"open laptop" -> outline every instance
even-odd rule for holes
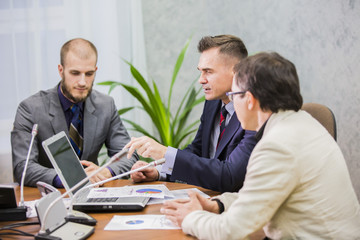
[[[49,138],[42,142],[43,147],[53,166],[67,191],[70,189],[87,176],[82,165],[77,155],[73,149],[69,140],[65,133],[63,131]],[[81,192],[80,191],[73,204],[73,209],[86,212],[125,211],[142,210],[146,205],[150,198],[148,197],[121,197],[121,196],[109,198],[89,198],[87,197],[91,189],[86,189]],[[72,198],[74,193],[80,189],[79,188],[68,195]],[[83,186],[91,184],[88,180]]]

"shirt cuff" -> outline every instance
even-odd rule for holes
[[[106,168],[110,171],[110,172],[112,176],[112,177],[116,176],[116,175],[113,170],[109,167]]]
[[[58,175],[56,175],[53,180],[53,181],[52,185],[57,188],[62,188],[64,187],[61,181],[61,180]]]
[[[157,180],[160,181],[166,181],[166,173],[162,173],[161,171],[162,167],[162,165],[158,165],[154,168],[156,168],[159,174],[159,176]]]
[[[165,157],[166,161],[165,162],[162,166],[161,170],[161,174],[165,174],[172,175],[173,167],[174,167],[175,159],[177,153],[177,149],[172,147],[168,147],[166,153],[165,152]]]

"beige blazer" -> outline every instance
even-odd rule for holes
[[[304,111],[286,111],[274,114],[270,117],[266,125],[263,136],[252,152],[249,162],[243,188],[237,193],[225,193],[218,197],[225,204],[225,212],[219,215],[202,211],[196,211],[186,216],[182,224],[183,231],[202,239],[245,239],[253,232],[263,228],[267,236],[273,239],[360,239],[360,207],[351,182],[346,164],[340,149],[337,144],[327,131],[317,121]]]

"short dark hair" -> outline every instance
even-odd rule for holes
[[[244,58],[248,56],[248,52],[242,40],[239,38],[235,36],[231,35],[219,35],[215,36],[204,36],[199,42],[197,47],[199,52],[202,53],[202,52],[215,47],[218,47],[220,53],[234,57],[238,59],[239,60]]]
[[[60,63],[63,67],[64,66],[67,53],[71,50],[76,52],[80,57],[85,58],[89,58],[90,54],[94,53],[96,57],[96,61],[97,63],[98,55],[97,50],[94,44],[88,40],[81,38],[76,38],[68,41],[62,46],[60,53]],[[87,49],[84,50],[84,47],[89,47],[92,52]]]
[[[277,53],[273,52],[268,53],[262,52],[244,59],[234,67],[236,84],[240,87],[242,91],[248,90],[255,98],[259,100],[261,109],[264,110],[270,110],[275,113],[281,110],[292,110],[297,111],[301,108],[303,101],[300,91],[299,81],[296,69],[294,64]]]

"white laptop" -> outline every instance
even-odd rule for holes
[[[73,149],[69,140],[65,133],[63,131],[49,138],[42,142],[43,147],[53,166],[67,191],[87,176],[82,165],[77,155]],[[148,197],[120,197],[122,196],[107,198],[88,198],[87,196],[91,189],[86,189],[78,194],[79,196],[74,200],[73,207],[76,210],[88,212],[121,211],[125,211],[142,210],[146,205],[150,198]],[[68,195],[72,198],[74,193],[80,189],[79,188]],[[83,186],[91,184],[88,180]]]

